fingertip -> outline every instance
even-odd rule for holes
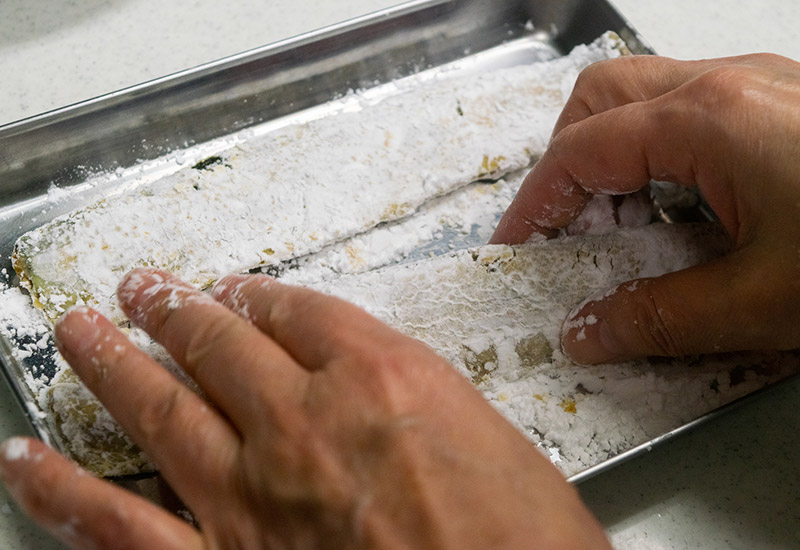
[[[278,284],[274,278],[266,275],[254,274],[247,275],[234,274],[222,277],[211,289],[211,296],[221,304],[242,317],[252,320],[250,306],[254,298],[249,292],[254,289],[266,289]]]
[[[507,212],[501,219],[487,244],[508,244],[510,245],[523,243],[530,235],[533,231],[533,228],[526,224],[523,218],[513,216],[513,213]]]
[[[137,267],[128,272],[120,281],[118,285],[116,294],[119,302],[123,309],[128,314],[143,292],[154,285],[165,281],[166,274],[155,269],[143,267]]]
[[[278,284],[276,279],[270,276],[263,274],[229,274],[220,279],[211,287],[210,292],[215,299],[222,299],[232,294],[240,293],[246,285],[252,284],[261,287],[267,287],[274,284]]]
[[[591,295],[572,309],[562,325],[561,336],[562,351],[576,364],[590,365],[625,361],[645,356],[639,336],[640,329],[635,307],[636,297],[648,285],[648,281],[641,279],[627,282]]]
[[[117,290],[117,297],[122,309],[134,325],[144,329],[153,336],[160,327],[160,323],[172,312],[193,304],[213,304],[214,300],[191,284],[168,272],[156,269],[139,267],[132,270],[120,281]]]
[[[653,356],[678,357],[693,354],[735,350],[725,340],[730,341],[731,317],[728,309],[718,307],[726,304],[726,294],[718,291],[725,286],[712,276],[720,271],[709,263],[655,277],[629,281],[581,304],[569,315],[562,327],[562,348],[565,354],[577,363],[588,364],[619,362]],[[717,340],[710,339],[711,334],[716,335]]]
[[[57,453],[41,441],[25,437],[12,437],[0,445],[0,470],[10,494],[21,509],[42,527],[71,548],[151,548],[178,549],[202,547],[199,536],[195,530],[181,520],[162,511],[140,497],[128,494],[121,488],[95,477],[75,463]]]
[[[4,441],[0,446],[0,476],[14,498],[19,501],[20,497],[20,483],[26,479],[28,471],[32,464],[37,464],[43,460],[47,448],[43,443],[30,437],[14,436]]]
[[[100,314],[91,308],[84,306],[76,306],[71,308],[56,321],[54,333],[55,343],[59,350],[70,355],[85,353],[94,347],[100,335],[100,328],[97,323],[101,318]]]
[[[558,235],[558,230],[545,227],[534,222],[524,215],[519,214],[515,210],[510,208],[503,216],[497,226],[488,244],[506,244],[510,245],[521,244],[539,238],[543,240],[553,238]]]
[[[3,466],[14,463],[21,460],[26,460],[30,459],[33,453],[32,444],[33,440],[31,438],[19,436],[14,436],[0,443],[0,462]]]
[[[582,188],[560,165],[551,147],[534,166],[525,178],[517,194],[501,219],[489,244],[520,244],[529,240],[531,236],[540,234],[550,239],[558,235],[558,230],[572,222],[582,211],[592,195]]]
[[[234,291],[249,279],[247,275],[237,274],[229,274],[216,281],[212,286],[210,290],[211,295],[216,298],[227,295],[230,292]]]
[[[617,344],[612,340],[608,328],[608,323],[599,312],[594,312],[592,306],[597,302],[589,301],[582,304],[570,313],[562,325],[561,336],[562,352],[573,362],[580,365],[589,365],[607,363],[622,359],[623,355]]]

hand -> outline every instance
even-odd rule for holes
[[[724,59],[688,62],[646,56],[623,58],[593,65],[583,72],[557,123],[551,145],[527,177],[492,238],[492,242],[522,243],[535,232],[549,234],[573,221],[593,194],[625,194],[647,186],[651,179],[698,186],[734,241],[734,250],[721,260],[657,278],[625,283],[579,305],[565,322],[561,343],[566,353],[579,363],[600,363],[651,355],[677,356],[699,353],[753,349],[792,349],[800,346],[800,64],[778,56],[763,54]],[[592,325],[579,322],[591,314],[599,321]]]
[[[213,406],[185,387],[135,347],[113,325],[90,309],[74,309],[65,315],[56,330],[60,350],[79,375],[150,457],[198,520],[199,530],[117,487],[87,475],[37,441],[11,439],[0,451],[0,470],[12,493],[34,519],[75,548],[209,549],[244,548],[454,548],[609,548],[601,529],[557,470],[483,399],[480,393],[425,345],[392,330],[353,305],[304,289],[286,286],[264,276],[232,276],[222,280],[208,297],[162,272],[139,269],[123,281],[117,294],[131,320],[163,344],[205,392]]]

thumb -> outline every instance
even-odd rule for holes
[[[790,349],[800,344],[800,301],[785,282],[796,279],[796,274],[789,277],[773,264],[740,250],[715,261],[658,277],[629,281],[580,304],[570,313],[562,328],[562,345],[565,353],[574,361],[581,364],[616,362],[648,356],[674,356],[758,349]]]

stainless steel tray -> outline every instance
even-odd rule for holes
[[[653,53],[647,43],[607,1],[601,0],[424,0],[410,2],[354,20],[214,62],[121,91],[0,127],[0,264],[11,274],[10,253],[19,235],[59,215],[126,184],[131,172],[144,165],[155,174],[184,149],[201,155],[206,145],[243,130],[262,128],[277,121],[297,119],[354,89],[375,88],[417,74],[448,70],[480,72],[486,68],[511,65],[560,56],[577,44],[590,42],[607,30],[616,31],[636,54]],[[27,367],[12,358],[11,348],[19,343],[0,338],[0,358],[4,373],[40,438],[54,443],[24,381]],[[719,412],[714,412],[569,478],[576,482],[637,454]],[[708,218],[700,203],[662,213],[665,218]],[[54,203],[47,198],[53,187],[69,190],[65,199]],[[158,490],[128,481],[129,486],[141,492],[158,495]]]

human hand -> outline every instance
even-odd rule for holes
[[[162,272],[139,268],[122,283],[117,294],[129,318],[164,345],[207,395],[210,403],[193,393],[137,348],[107,320],[87,308],[70,310],[56,327],[59,349],[81,378],[150,457],[195,516],[199,530],[120,488],[87,475],[38,441],[12,438],[0,451],[0,470],[11,492],[33,518],[75,548],[209,549],[280,548],[460,548],[609,548],[601,528],[554,467],[486,402],[479,392],[424,344],[400,334],[350,304],[301,288],[285,286],[263,276],[232,276],[222,280],[209,297]]]
[[[549,148],[527,177],[492,238],[492,242],[519,243],[537,232],[547,234],[574,221],[593,194],[624,194],[643,188],[653,179],[698,187],[734,241],[733,252],[717,261],[653,279],[627,282],[579,305],[566,320],[562,336],[563,350],[579,363],[600,363],[651,355],[679,356],[689,354],[752,349],[792,349],[800,346],[800,64],[778,56],[763,54],[732,58],[687,62],[648,56],[622,58],[593,65],[583,72],[557,123]],[[585,323],[591,314],[597,323]]]

